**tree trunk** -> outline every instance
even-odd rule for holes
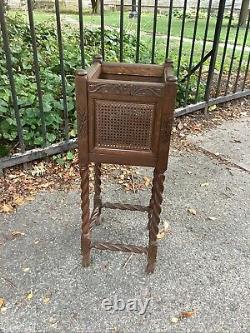
[[[239,22],[240,26],[245,26],[246,24],[247,19],[248,15],[249,7],[249,0],[242,0],[241,10],[240,11]]]
[[[99,14],[100,12],[100,0],[91,0],[92,9],[92,13],[95,14]]]

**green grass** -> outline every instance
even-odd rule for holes
[[[146,49],[141,49],[140,54],[140,61],[144,63],[149,63],[151,59],[152,31],[153,21],[153,13],[142,13],[141,30],[141,40],[144,45],[147,45]],[[162,37],[166,34],[167,28],[168,17],[164,15],[158,15],[157,32],[155,54],[155,63],[161,63],[165,60],[166,38]],[[196,40],[200,42],[195,43],[194,54],[192,63],[193,65],[197,64],[200,60],[202,49],[202,44],[206,20],[205,18],[200,18],[197,31]],[[120,12],[105,12],[105,24],[106,26],[119,28]],[[84,24],[90,28],[95,28],[100,26],[100,15],[92,15],[88,13],[84,13]],[[190,58],[191,42],[183,42],[182,59],[181,66],[188,68]],[[177,67],[179,44],[179,40],[172,39],[170,43],[169,57],[173,59],[176,69]],[[137,23],[137,19],[128,19],[128,12],[125,12],[124,17],[124,28],[126,32],[136,33]],[[36,11],[34,13],[34,20],[38,23],[46,22],[49,20],[55,21],[55,14]],[[171,32],[171,36],[180,37],[181,19],[173,17]],[[185,32],[184,34],[185,38],[192,38],[194,25],[194,20],[190,19],[186,19]],[[62,14],[61,18],[63,23],[68,21],[66,20],[75,20],[75,26],[78,30],[78,16],[75,14]],[[208,34],[208,40],[212,41],[216,22],[216,18],[211,15],[210,22],[210,28]],[[232,53],[232,48],[227,48],[226,56],[224,66],[225,73],[229,69]],[[223,47],[219,47],[215,70],[219,72],[223,51]],[[237,48],[234,55],[233,70],[237,70],[241,51]],[[220,40],[221,42],[225,39],[227,19],[225,17]],[[232,26],[229,40],[232,45],[235,37],[235,27]],[[248,53],[245,51],[242,64],[242,70],[244,70],[246,66]],[[244,29],[239,31],[238,44],[243,41],[244,35]],[[211,50],[211,44],[207,43],[205,54]],[[205,70],[209,63],[209,59],[204,65]],[[14,11],[9,14],[14,15]],[[249,45],[249,36],[247,45]]]
[[[140,61],[144,63],[149,63],[151,59],[152,31],[153,25],[153,13],[142,13],[141,24],[141,40],[144,45],[148,45],[146,49],[141,49],[140,56]],[[157,32],[155,54],[155,63],[161,63],[165,61],[166,38],[162,37],[166,35],[168,19],[166,15],[159,14],[157,24]],[[192,64],[193,66],[199,62],[202,50],[202,42],[204,39],[204,34],[206,18],[200,17],[196,37],[197,43],[195,43],[194,54]],[[105,26],[114,27],[119,30],[120,12],[105,12]],[[84,15],[84,24],[89,28],[95,28],[100,26],[100,15],[93,15],[86,12]],[[34,18],[35,22],[40,23],[50,20],[55,22],[56,18],[54,13],[49,13],[38,11],[34,11]],[[183,45],[181,66],[187,68],[189,64],[190,58],[191,42],[184,41]],[[135,34],[137,26],[137,19],[129,19],[127,11],[124,15],[124,31]],[[169,57],[173,59],[176,69],[178,60],[179,40],[172,39],[170,43]],[[173,17],[172,21],[171,36],[179,37],[181,29],[181,19]],[[192,39],[194,26],[194,19],[186,18],[184,37]],[[78,15],[74,14],[61,14],[61,21],[67,23],[67,20],[75,20],[75,26],[78,30]],[[216,22],[216,18],[211,15],[210,22],[210,28],[208,32],[208,40],[212,41]],[[226,56],[224,66],[224,73],[229,69],[233,48],[227,48]],[[233,71],[237,71],[241,52],[237,48],[234,55]],[[219,47],[215,71],[219,71],[224,47]],[[228,19],[224,18],[220,41],[223,42],[225,39]],[[235,26],[231,26],[230,32],[229,43],[233,44],[235,36],[236,30]],[[240,28],[238,39],[238,46],[243,42],[245,30]],[[241,69],[244,71],[247,61],[248,52],[245,52]],[[211,44],[207,43],[205,54],[211,50]],[[204,65],[205,70],[208,68],[209,60]],[[250,44],[250,37],[249,35],[246,46]],[[12,11],[10,14],[14,16],[16,12]],[[236,20],[234,20],[234,25]]]
[[[141,41],[148,46],[146,50],[141,50],[140,62],[151,62],[151,56],[152,35],[153,23],[153,14],[151,13],[143,12],[141,19]],[[160,14],[158,15],[157,26],[156,49],[155,58],[155,63],[162,63],[165,58],[166,38],[162,37],[167,33],[168,16]],[[195,43],[193,64],[199,63],[203,43],[206,18],[200,17],[196,37],[199,42]],[[120,16],[120,12],[113,12],[105,12],[105,26],[119,28]],[[100,15],[93,15],[85,11],[84,16],[84,24],[90,28],[95,28],[100,26]],[[38,11],[34,11],[34,20],[38,23],[46,22],[49,20],[54,21],[56,20],[55,13],[49,13]],[[128,12],[125,12],[124,17],[124,30],[127,32],[136,33],[137,23],[137,19],[129,19]],[[182,63],[187,66],[189,63],[191,46],[191,42],[184,41],[182,55]],[[169,56],[177,63],[179,46],[179,39],[171,40],[170,47],[170,52]],[[171,36],[178,37],[180,36],[181,26],[181,19],[173,17],[172,21]],[[194,19],[186,18],[186,21],[184,35],[185,38],[192,38],[194,26]],[[74,14],[62,14],[61,17],[62,22],[67,22],[67,20],[75,20],[76,28],[78,28],[78,15]],[[216,22],[216,18],[211,15],[210,22],[210,28],[208,32],[208,40],[212,41]],[[225,64],[224,67],[226,71],[229,67],[232,53],[232,49],[228,47],[226,54]],[[220,41],[225,40],[228,19],[224,18]],[[240,50],[235,50],[233,69],[236,71],[240,56]],[[229,43],[233,44],[235,36],[236,30],[235,26],[231,26],[230,32]],[[216,67],[219,71],[223,48],[223,47],[219,47]],[[240,29],[238,39],[238,44],[242,43],[245,33],[244,29]],[[247,52],[245,52],[242,65],[243,69],[247,61]],[[207,43],[206,52],[209,52],[212,45]],[[14,16],[16,12],[12,11],[8,13]],[[250,43],[250,36],[248,36],[247,45]],[[24,12],[20,13],[25,16]],[[232,21],[235,23],[236,19]]]
[[[153,14],[149,13],[142,13],[141,20],[141,31],[147,33],[152,33],[153,25]],[[105,25],[119,28],[120,16],[119,12],[105,12]],[[167,34],[168,18],[166,15],[158,15],[157,24],[157,33],[165,35]],[[127,11],[125,12],[124,19],[124,26],[125,30],[132,31],[136,31],[137,25],[137,19],[129,19]],[[186,19],[185,23],[184,38],[193,38],[194,25],[195,21],[194,19]],[[181,34],[181,19],[173,17],[172,19],[171,34],[173,36],[179,37]],[[199,18],[198,25],[196,37],[197,40],[203,40],[206,22],[206,18]],[[100,16],[96,15],[86,14],[84,16],[84,21],[86,25],[100,25]],[[210,21],[208,35],[207,39],[213,42],[214,35],[214,31],[216,23],[216,17],[211,16]],[[234,40],[236,32],[236,23],[237,22],[233,21],[233,25],[231,26],[229,38],[229,43],[234,43]],[[228,18],[224,18],[220,41],[224,41],[226,35],[228,22]],[[244,28],[240,28],[238,39],[238,44],[242,44],[243,42],[245,30]],[[71,15],[71,17],[77,19],[77,15]],[[248,39],[248,44],[250,41],[250,36]]]
[[[55,18],[55,14],[51,13],[42,12],[38,11],[37,13],[35,10],[34,15],[34,19],[35,23],[39,23],[46,22],[48,20],[54,20]],[[28,21],[28,16],[26,16],[24,11],[17,11],[12,10],[8,11],[8,16],[13,17],[17,14],[18,14],[22,16],[26,17],[27,23]]]
[[[153,14],[151,13],[143,12],[141,18],[141,28],[142,34],[151,34],[153,27]],[[119,28],[120,16],[120,12],[105,11],[105,26],[107,26]],[[167,35],[168,16],[159,13],[157,20],[157,34]],[[84,24],[91,27],[100,26],[100,15],[93,15],[86,12],[83,16]],[[34,15],[35,22],[40,23],[49,20],[55,20],[55,13],[47,13],[35,10]],[[128,12],[125,12],[124,17],[124,30],[127,31],[136,32],[137,26],[137,19],[130,19],[128,16]],[[171,36],[179,37],[181,34],[181,27],[182,19],[176,17],[172,17]],[[194,27],[195,19],[186,18],[185,24],[184,37],[187,38],[193,38]],[[198,23],[196,36],[196,40],[203,40],[206,23],[206,18],[200,16]],[[207,40],[213,41],[216,22],[216,17],[211,15]],[[234,42],[236,31],[237,18],[235,18],[231,27],[229,37],[229,43],[233,44]],[[224,17],[220,40],[221,42],[225,41],[228,23],[228,18]],[[245,28],[240,28],[237,43],[240,46],[243,42],[245,32]],[[68,18],[74,19],[77,25],[78,19],[78,14],[62,14],[62,21]],[[247,40],[247,45],[250,45],[250,34]],[[14,11],[10,14],[15,15]]]

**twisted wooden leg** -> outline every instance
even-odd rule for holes
[[[102,206],[101,193],[101,164],[95,164],[94,169],[95,175],[94,192],[95,190],[94,199],[94,210],[96,218],[96,224],[99,225],[101,221],[101,210]]]
[[[148,217],[148,221],[147,228],[149,231],[150,227],[151,219],[152,215],[153,205],[153,192],[154,186],[155,174],[156,172],[154,168],[154,171],[152,183],[152,194],[150,200],[149,206]]]
[[[165,178],[164,174],[160,173],[155,170],[154,173],[153,185],[152,192],[152,196],[150,202],[152,205],[152,210],[151,215],[149,221],[149,235],[148,258],[148,263],[146,269],[146,273],[153,273],[155,268],[157,252],[157,235],[159,231],[159,227],[162,199],[163,201],[162,195],[164,188],[163,184]]]
[[[90,248],[91,244],[90,225],[89,199],[89,172],[88,165],[86,165],[80,169],[81,181],[81,198],[82,220],[81,242],[81,250],[83,258],[82,262],[84,267],[86,267],[90,265]]]

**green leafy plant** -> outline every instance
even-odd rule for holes
[[[196,18],[196,9],[192,8],[193,9],[187,9],[186,11],[185,18],[191,20]],[[183,9],[174,9],[173,11],[173,15],[175,18],[182,19],[183,17]],[[199,13],[199,18],[202,19],[207,18],[207,12],[203,10],[200,10]]]
[[[44,137],[42,133],[42,124],[37,94],[37,89],[35,79],[31,39],[28,25],[21,15],[7,18],[9,36],[12,55],[14,77],[25,144],[29,148],[40,146],[44,145]],[[47,136],[47,142],[52,143],[64,138],[64,107],[62,91],[59,54],[56,30],[53,22],[48,21],[46,24],[36,24],[36,32],[38,53],[43,100],[43,105]],[[69,134],[71,137],[76,135],[76,122],[75,107],[74,84],[74,74],[76,69],[81,67],[79,40],[79,31],[70,27],[65,26],[63,31],[64,65],[66,80],[67,107],[69,122]],[[6,68],[4,51],[2,45],[2,39],[0,39],[0,144],[4,146],[17,140],[17,128],[14,111]],[[84,32],[85,42],[85,48],[86,66],[90,65],[95,54],[100,53],[101,37],[101,33],[100,29],[90,30],[86,28]],[[105,45],[106,61],[118,61],[119,57],[119,32],[114,29],[106,29],[104,37]],[[134,58],[136,45],[136,39],[134,35],[124,33],[124,60],[128,62],[132,62]],[[2,152],[6,151],[2,148]]]
[[[54,155],[52,159],[58,164],[64,166],[64,167],[68,167],[69,166],[71,161],[73,161],[74,157],[74,153],[72,151],[68,151],[68,152],[64,154],[60,154]]]
[[[7,17],[8,28],[12,57],[14,78],[24,139],[27,149],[43,146],[45,142],[42,130],[42,123],[35,78],[32,44],[28,23],[23,16],[17,15]],[[54,22],[49,20],[45,23],[35,24],[42,93],[44,116],[46,127],[46,138],[49,145],[65,138],[64,104],[60,68],[60,62],[56,29]],[[66,93],[69,128],[69,138],[75,137],[77,132],[76,127],[75,96],[74,87],[74,74],[76,69],[81,67],[81,57],[79,45],[80,36],[78,27],[63,25],[63,40],[64,62],[66,85]],[[6,154],[18,141],[17,128],[5,60],[2,41],[0,37],[0,139],[1,155]],[[101,51],[101,30],[84,28],[84,46],[86,66],[90,65],[94,56]],[[111,62],[119,61],[120,53],[120,32],[114,28],[106,28],[104,33],[105,55],[105,60]],[[125,30],[123,40],[124,50],[123,54],[125,62],[134,63],[137,39],[134,33]],[[151,42],[146,37],[140,41],[140,61],[147,63],[151,61]],[[196,87],[196,75],[191,76],[187,103],[193,103]],[[160,44],[156,53],[156,63],[163,63],[165,59],[165,44]],[[180,83],[177,99],[177,106],[183,105],[185,86]],[[175,51],[171,56],[176,65],[178,56]],[[201,82],[200,97],[203,92],[203,87]],[[181,68],[181,72],[185,73],[185,66]],[[63,157],[58,157],[59,161]]]

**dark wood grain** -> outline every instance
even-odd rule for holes
[[[147,262],[146,273],[153,273],[155,268],[157,252],[157,234],[158,234],[163,193],[164,173],[167,168],[171,133],[176,93],[176,79],[173,74],[172,62],[168,59],[163,66],[155,65],[127,64],[119,63],[112,64],[103,62],[101,57],[97,56],[87,74],[81,71],[76,75],[76,92],[78,123],[79,161],[82,180],[82,243],[83,265],[88,266],[90,262],[90,248],[104,250],[134,252],[147,254]],[[154,168],[152,195],[148,206],[118,203],[102,203],[101,196],[101,163],[108,163],[132,165],[149,166]],[[105,242],[91,243],[91,230],[94,224],[98,224],[102,208],[130,210],[148,213],[149,244],[148,248],[133,245],[115,244]],[[90,219],[89,208],[89,191],[88,162],[95,162],[94,208]]]

